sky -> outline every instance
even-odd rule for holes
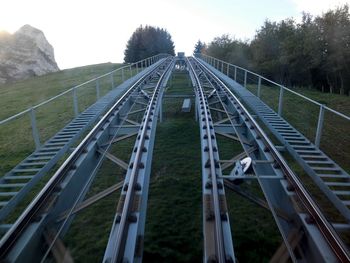
[[[225,34],[244,40],[252,39],[257,29],[259,29],[265,20],[279,21],[286,18],[293,17],[298,21],[303,11],[316,15],[346,3],[350,4],[350,0],[122,0],[0,0],[0,29],[13,33],[26,23],[43,31],[47,39],[54,48],[56,61],[61,69],[107,62],[122,62],[126,43],[135,29],[141,25],[150,25],[165,28],[171,35],[175,45],[175,52],[186,52],[186,55],[191,55],[195,44],[199,39],[208,43],[215,37]]]

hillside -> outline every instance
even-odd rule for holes
[[[50,73],[42,76],[35,77],[25,80],[18,81],[13,83],[5,84],[0,85],[0,119],[3,119],[21,111],[33,105],[35,105],[60,93],[74,86],[113,70],[119,67],[121,64],[105,63],[101,64],[91,65],[69,69],[59,71],[59,72]]]

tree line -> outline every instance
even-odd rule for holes
[[[244,41],[232,38],[227,35],[217,37],[206,46],[204,42],[198,41],[193,52],[200,52],[249,69],[287,86],[292,87],[298,86],[305,87],[313,87],[326,92],[345,94],[350,95],[350,21],[349,6],[345,5],[315,17],[303,12],[302,20],[299,24],[292,18],[285,19],[279,22],[265,21],[262,27],[258,30],[251,41]]]

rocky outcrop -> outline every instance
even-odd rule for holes
[[[10,34],[6,32],[0,32],[0,83],[10,82],[16,80],[25,79],[30,77],[43,75],[50,72],[54,72],[59,70],[54,58],[54,52],[53,47],[49,44],[44,35],[43,32],[29,25],[25,25],[13,34]]]

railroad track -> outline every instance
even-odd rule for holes
[[[157,122],[161,115],[163,92],[176,62],[171,56],[159,62],[156,67],[138,79],[106,113],[61,166],[23,213],[0,240],[0,259],[9,262],[44,262],[52,257],[57,261],[61,260],[55,251],[60,250],[60,240],[68,230],[74,219],[75,214],[104,197],[116,191],[121,190],[108,241],[103,258],[103,263],[126,262],[142,262],[142,255],[146,213],[152,158]],[[202,170],[203,233],[204,241],[203,262],[235,262],[234,243],[234,235],[231,231],[225,190],[240,191],[240,184],[245,180],[257,180],[266,200],[260,203],[270,210],[283,239],[283,243],[272,258],[272,262],[284,261],[301,262],[350,262],[349,251],[294,172],[289,167],[279,152],[239,99],[221,79],[202,61],[191,57],[179,62],[186,64],[194,87],[196,115],[199,123],[201,146]],[[99,169],[106,157],[125,170],[125,177],[122,181],[87,199],[85,197]],[[216,138],[217,133],[240,142],[244,152],[226,163],[220,160],[218,144]],[[136,137],[129,164],[110,153],[112,144],[134,136]],[[233,173],[226,177],[225,172],[236,163],[239,167],[240,159],[248,155],[252,161],[252,174]],[[240,192],[248,198],[252,197]]]
[[[123,188],[127,195],[121,221],[124,228],[120,235],[117,252],[118,253],[125,248],[122,244],[125,237],[125,230],[130,224],[125,221],[129,216],[133,195],[142,191],[143,198],[147,201],[148,178],[150,161],[143,163],[143,159],[152,154],[154,133],[152,129],[156,126],[159,107],[159,98],[162,94],[162,90],[169,76],[173,63],[173,58],[167,58],[149,73],[142,77],[133,85],[127,91],[108,111],[95,126],[56,172],[45,186],[6,233],[0,241],[0,258],[10,262],[44,262],[55,245],[56,241],[66,232],[74,217],[75,210],[83,201],[84,197],[96,174],[112,143],[118,139],[138,134],[136,143],[141,147],[134,149],[137,156],[138,163],[131,162],[126,169],[132,171],[132,176],[126,176]],[[141,124],[128,119],[128,114],[133,114],[141,111],[146,112]],[[130,178],[130,186],[135,184],[134,192],[126,190]],[[55,233],[48,243],[44,241],[48,233]],[[144,184],[139,185],[137,179],[141,180],[140,171],[144,171],[143,176]],[[137,104],[142,106],[133,111],[131,105]],[[114,191],[121,187],[114,187]],[[124,125],[131,123],[135,125]],[[145,207],[142,212],[145,214]],[[148,150],[145,150],[148,145]]]
[[[192,57],[189,62],[191,64],[192,74],[196,76],[195,85],[201,85],[209,88],[207,95],[215,101],[209,105],[217,104],[221,105],[221,111],[226,113],[228,122],[232,128],[231,132],[238,137],[247,156],[251,157],[253,161],[253,169],[257,179],[264,194],[277,225],[281,233],[287,250],[292,261],[306,260],[308,262],[334,261],[349,262],[349,251],[332,226],[326,219],[317,205],[306,190],[301,182],[284,160],[281,155],[254,119],[243,105],[227,86],[200,61]],[[299,232],[298,236],[304,235],[298,242],[291,242],[291,234],[295,229]],[[278,211],[283,211],[289,220],[284,217],[278,215]],[[230,186],[231,182],[226,179],[226,185]],[[250,150],[253,144],[254,150]],[[197,83],[200,78],[200,84]],[[321,238],[323,242],[319,242]]]

